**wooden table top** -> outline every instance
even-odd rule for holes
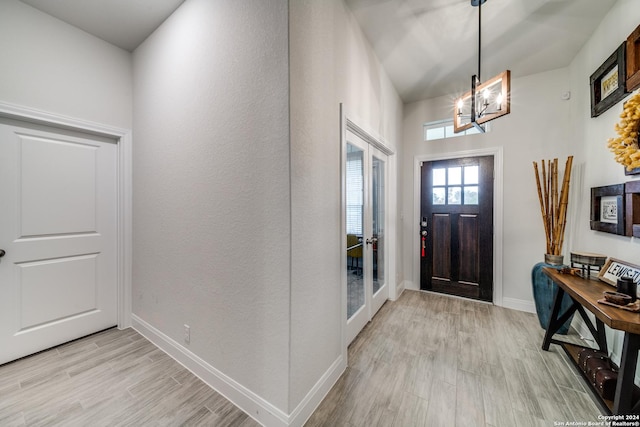
[[[603,298],[603,291],[616,291],[615,287],[609,285],[597,279],[585,279],[579,276],[559,273],[559,270],[545,267],[543,271],[548,276],[559,286],[575,300],[592,313],[605,324],[611,328],[635,334],[640,334],[640,313],[634,313],[618,308],[599,303],[596,301]]]

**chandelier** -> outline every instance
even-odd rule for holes
[[[485,132],[484,123],[510,113],[510,70],[506,70],[484,82],[481,81],[481,13],[482,5],[487,0],[471,0],[471,5],[478,8],[478,69],[477,74],[471,77],[471,90],[455,100],[454,109],[454,132],[457,133],[474,127],[480,132]]]

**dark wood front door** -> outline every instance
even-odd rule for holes
[[[483,156],[426,162],[422,163],[421,182],[421,220],[420,229],[421,289],[467,297],[492,302],[493,289],[493,156]]]

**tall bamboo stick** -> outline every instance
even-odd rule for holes
[[[551,243],[549,238],[550,234],[548,228],[548,223],[546,218],[545,205],[543,194],[541,188],[539,172],[537,162],[534,161],[533,163],[536,179],[537,188],[543,222],[545,230],[546,241],[547,253],[549,253],[551,247]],[[543,177],[543,181],[545,180],[546,176],[544,164],[544,160],[542,163]],[[546,193],[546,187],[545,189],[545,195]]]
[[[561,255],[566,225],[566,219],[568,204],[568,197],[573,156],[569,156],[566,161],[563,179],[561,186],[559,186],[558,159],[548,160],[545,166],[545,161],[542,159],[542,177],[540,174],[537,162],[533,162],[541,214],[545,231],[547,253],[553,255]]]
[[[555,248],[556,252],[555,255],[560,255],[564,239],[564,233],[566,225],[566,219],[568,203],[568,197],[573,156],[569,156],[566,161],[565,170],[560,200],[560,211],[558,216],[559,220],[554,237],[556,240]]]
[[[548,186],[549,182],[547,176],[547,169],[545,166],[545,162],[543,159],[542,162],[544,189],[544,197],[543,201],[544,205],[544,213],[543,218],[545,225],[545,230],[548,230],[550,225],[549,216],[549,208],[548,204],[550,187]],[[548,245],[550,249],[550,241],[548,241]],[[549,173],[550,175],[550,170]]]
[[[552,213],[553,222],[552,226],[554,230],[557,225],[559,217],[558,206],[559,202],[558,197],[558,158],[554,158],[552,165],[553,170],[552,189],[552,206],[553,206],[552,210],[553,214]],[[553,244],[552,247],[553,250]]]

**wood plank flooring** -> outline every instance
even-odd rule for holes
[[[544,333],[535,315],[476,302],[421,292],[405,291],[397,302],[387,302],[373,320],[349,346],[349,367],[308,421],[306,427],[331,426],[354,427],[358,426],[495,427],[553,427],[555,422],[582,421],[598,421],[599,410],[584,387],[578,372],[570,365],[562,349],[553,344],[549,353],[540,349]],[[567,340],[579,341],[574,331]]]
[[[349,367],[307,423],[308,427],[400,426],[523,427],[553,426],[555,421],[596,421],[600,412],[584,388],[577,372],[569,366],[562,350],[553,344],[550,353],[539,350],[544,335],[535,315],[449,297],[406,290],[398,301],[386,303],[371,323],[362,331],[349,348]],[[0,367],[0,426],[224,426],[255,427],[257,423],[132,329],[121,331],[112,329]]]
[[[175,426],[231,426],[252,427],[260,425],[131,328],[123,331],[111,329],[0,367],[0,426]]]

